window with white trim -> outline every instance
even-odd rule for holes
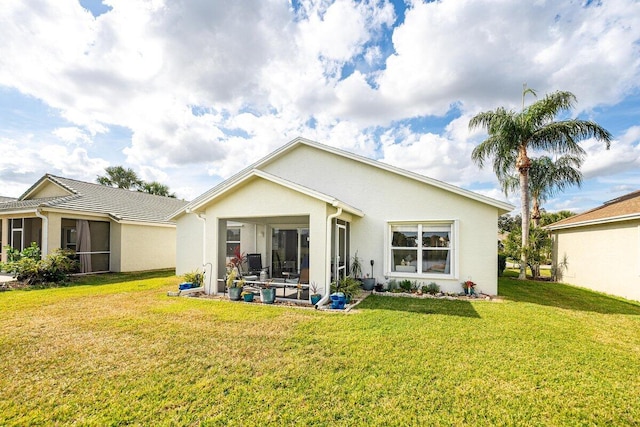
[[[390,267],[389,271],[398,273],[419,275],[430,274],[450,275],[453,270],[453,222],[441,222],[433,223],[426,222],[422,223],[393,223],[389,224],[390,241]]]
[[[229,259],[234,257],[236,249],[240,250],[241,240],[241,227],[227,227],[226,248],[226,257]]]

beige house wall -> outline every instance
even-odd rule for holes
[[[112,235],[112,242],[118,246],[112,246],[111,251],[113,260],[119,259],[120,269],[115,271],[128,272],[171,268],[175,268],[176,262],[176,231],[175,226],[154,226],[123,223],[111,228],[117,230]],[[115,234],[120,239],[113,239]]]
[[[67,196],[71,194],[70,192],[63,188],[57,185],[50,182],[46,182],[40,188],[30,194],[29,195],[29,199],[33,199],[53,197]]]
[[[560,278],[563,282],[626,298],[640,301],[640,221],[628,221],[554,231],[554,254],[555,262],[562,261],[566,255],[568,267],[562,274]]]
[[[102,221],[110,223],[110,270],[114,272],[124,272],[171,268],[175,268],[176,262],[176,228],[172,225],[119,224],[105,216],[81,214],[66,212],[41,212],[46,218],[46,235],[42,236],[46,241],[47,254],[60,247],[62,243],[62,219],[84,219],[92,221]],[[7,217],[2,217],[2,245],[9,244],[10,237]],[[39,229],[24,230],[26,234],[30,234],[32,238],[45,233],[44,226]],[[25,218],[37,218],[32,214],[22,214],[14,217]],[[6,255],[3,250],[2,260],[6,262]]]
[[[284,156],[261,168],[267,172],[332,196],[364,212],[365,217],[353,219],[351,230],[351,256],[358,250],[358,255],[363,261],[364,273],[371,273],[370,260],[374,260],[373,276],[378,279],[402,278],[401,274],[390,272],[390,253],[388,249],[389,222],[410,221],[454,221],[457,228],[457,244],[455,248],[456,269],[452,277],[444,278],[440,275],[423,275],[416,279],[424,283],[435,282],[444,290],[458,293],[461,289],[460,282],[470,279],[478,284],[478,290],[493,295],[497,294],[497,227],[498,209],[476,200],[391,172],[305,145],[300,145]]]

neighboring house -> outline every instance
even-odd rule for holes
[[[2,203],[14,201],[17,199],[10,197],[0,196],[0,206]],[[2,242],[2,241],[3,225],[2,227],[3,222],[1,218],[0,220],[0,242]],[[0,244],[0,260],[2,259],[3,245]]]
[[[566,267],[559,269],[559,278],[568,283],[602,292],[640,301],[640,190],[604,203],[602,206],[557,222],[545,227],[552,232],[554,265],[562,265],[566,260]]]
[[[8,245],[20,251],[35,241],[44,255],[58,248],[74,249],[78,254],[82,272],[122,272],[148,270],[175,267],[175,257],[176,225],[168,216],[188,203],[177,199],[89,183],[46,174],[16,200],[0,203],[0,218],[2,222],[2,246]],[[6,262],[6,253],[2,253],[2,260]]]
[[[497,294],[497,248],[496,241],[498,216],[512,210],[513,206],[461,188],[367,158],[301,138],[297,138],[203,194],[173,216],[177,223],[177,274],[204,268],[211,281],[205,281],[206,292],[213,294],[224,291],[225,266],[237,246],[243,253],[260,253],[263,265],[275,279],[303,273],[308,268],[309,281],[319,285],[326,300],[328,284],[349,273],[350,262],[356,253],[362,261],[364,274],[372,274],[379,282],[391,279],[406,279],[424,284],[435,282],[445,291],[461,292],[461,282],[470,279],[478,284],[478,289],[488,294]]]

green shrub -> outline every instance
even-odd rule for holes
[[[401,289],[406,292],[410,292],[413,286],[411,281],[407,279],[403,279],[405,280],[400,281],[399,285],[400,289]]]
[[[12,261],[2,264],[1,269],[11,274],[16,279],[29,285],[34,285],[42,283],[59,283],[65,281],[69,274],[78,270],[78,262],[73,258],[76,252],[69,250],[57,249],[43,259],[40,259],[40,249],[34,242],[30,247],[26,248],[19,254],[13,254]]]
[[[339,281],[338,283],[334,282],[331,285],[331,293],[340,292],[345,293],[345,297],[353,297],[359,293],[361,288],[361,282],[350,276],[346,276],[346,277]]]
[[[507,256],[508,255],[502,254],[498,254],[498,276],[502,276],[506,268]]]
[[[201,287],[204,280],[204,275],[198,271],[196,271],[198,270],[186,273],[183,277],[185,282],[191,283],[195,286],[193,287]]]
[[[37,261],[41,259],[41,252],[39,247],[35,242],[31,242],[30,246],[24,248],[21,252],[9,245],[4,246],[4,249],[7,255],[7,263],[16,262],[23,258],[29,258]]]
[[[430,294],[436,294],[440,292],[440,288],[439,285],[434,282],[430,282],[429,284],[424,287],[423,286],[423,291]]]
[[[47,282],[58,283],[66,281],[70,273],[77,272],[79,268],[79,262],[73,258],[75,258],[75,252],[71,250],[58,248],[48,255],[41,261],[39,263],[39,267],[42,277],[42,282]]]
[[[397,280],[393,279],[391,279],[387,284],[387,290],[391,292],[398,288],[399,286]]]

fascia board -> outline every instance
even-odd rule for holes
[[[555,226],[552,225],[544,227],[546,229],[552,231],[564,229],[575,228],[585,226],[596,225],[600,225],[618,222],[640,219],[640,214],[635,214],[623,215],[615,217],[604,218],[591,220],[583,221],[567,224],[562,224]]]

